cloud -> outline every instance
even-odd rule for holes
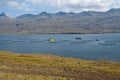
[[[110,9],[111,8],[120,8],[120,0],[50,0],[48,1],[52,4],[50,5],[57,7],[63,11],[69,12],[72,11],[76,12],[80,12],[85,10],[86,11],[92,11],[90,10],[95,11],[106,11]]]
[[[34,5],[34,4],[41,4],[44,0],[24,0],[25,3],[30,3]],[[46,1],[46,0],[45,1]]]
[[[33,9],[29,7],[30,6],[24,3],[21,3],[13,1],[9,1],[11,2],[7,2],[8,6],[13,8],[26,11],[30,11],[33,10]]]
[[[42,2],[42,0],[31,0],[32,3],[34,4],[38,4]],[[29,0],[29,1],[30,1],[30,0]]]
[[[51,9],[55,9],[57,11],[73,12],[77,12],[88,11],[106,11],[112,8],[120,8],[120,0],[0,0],[0,7],[3,7],[4,6],[8,8],[11,7],[9,8],[14,8],[19,10],[28,11],[43,10],[48,11],[46,10],[50,10],[55,11]]]

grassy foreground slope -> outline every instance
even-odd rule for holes
[[[83,60],[69,58],[59,57],[61,56],[56,56],[49,54],[18,54],[10,52],[2,51],[0,51],[0,80],[120,80],[120,63],[115,62],[101,61]]]

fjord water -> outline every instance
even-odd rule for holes
[[[119,63],[120,59],[120,33],[110,33],[108,34],[20,34],[14,35],[16,34],[6,35],[0,35],[0,50],[5,50],[20,53],[45,53],[49,54],[48,53],[61,56],[68,57],[69,57],[92,60],[103,60],[118,61]],[[51,43],[47,40],[50,38],[54,38],[55,40],[55,42]],[[81,38],[81,40],[79,39],[75,39],[77,38]]]

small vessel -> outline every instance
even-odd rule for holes
[[[55,39],[53,38],[49,38],[49,42],[53,43],[54,41],[55,43]]]
[[[96,41],[99,41],[99,39],[96,39]]]
[[[81,40],[83,38],[78,37],[74,38],[77,40]]]

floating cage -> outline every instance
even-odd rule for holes
[[[55,42],[55,39],[53,38],[49,38],[49,42]]]

